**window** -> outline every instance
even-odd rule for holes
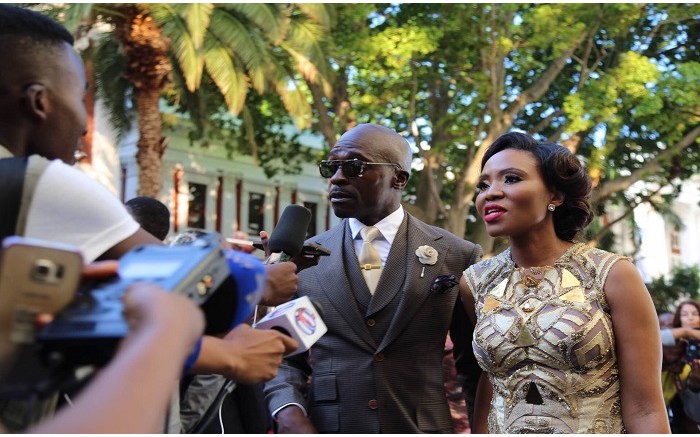
[[[307,239],[315,235],[316,235],[317,223],[317,203],[313,202],[304,202],[304,206],[311,211],[311,219],[307,230],[306,237]]]
[[[189,183],[188,186],[189,193],[188,214],[188,227],[192,228],[205,229],[206,223],[206,196],[207,186],[203,184]]]
[[[251,192],[249,193],[248,212],[248,232],[254,235],[258,235],[261,230],[263,230],[264,224],[265,194]]]

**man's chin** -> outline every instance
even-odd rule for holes
[[[353,210],[354,209],[343,206],[332,204],[332,207],[335,215],[339,218],[348,218],[353,217]]]

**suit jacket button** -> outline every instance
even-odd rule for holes
[[[375,355],[374,360],[376,362],[380,362],[384,361],[384,354],[380,352]]]
[[[371,327],[375,326],[376,323],[375,320],[370,318],[366,322],[369,327]]]
[[[368,403],[369,408],[374,410],[378,408],[378,404],[377,400],[371,399]]]

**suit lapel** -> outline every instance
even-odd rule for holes
[[[376,344],[366,327],[366,324],[355,298],[355,293],[360,296],[363,292],[366,296],[364,303],[365,307],[369,302],[370,294],[358,263],[349,226],[346,219],[325,241],[318,240],[319,243],[331,250],[332,263],[328,269],[310,269],[315,272],[316,280],[323,292],[339,314],[356,333],[360,337],[365,341],[372,350],[376,349]]]
[[[405,281],[402,288],[402,294],[400,302],[391,324],[378,349],[381,350],[390,344],[413,318],[416,312],[425,302],[429,295],[430,288],[434,280],[438,275],[447,258],[449,249],[442,235],[426,225],[407,214],[407,243],[404,250],[407,255],[403,260],[404,264],[397,269],[395,275],[400,276],[405,272]],[[417,248],[425,245],[432,246],[438,253],[438,259],[435,265],[422,265],[415,254]],[[424,277],[420,277],[423,267],[425,267]]]

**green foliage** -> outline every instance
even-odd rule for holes
[[[652,280],[647,286],[658,314],[665,312],[674,312],[678,301],[686,299],[692,299],[697,300],[700,296],[700,268],[697,266],[688,266],[674,267],[668,276],[669,277],[661,276]]]

